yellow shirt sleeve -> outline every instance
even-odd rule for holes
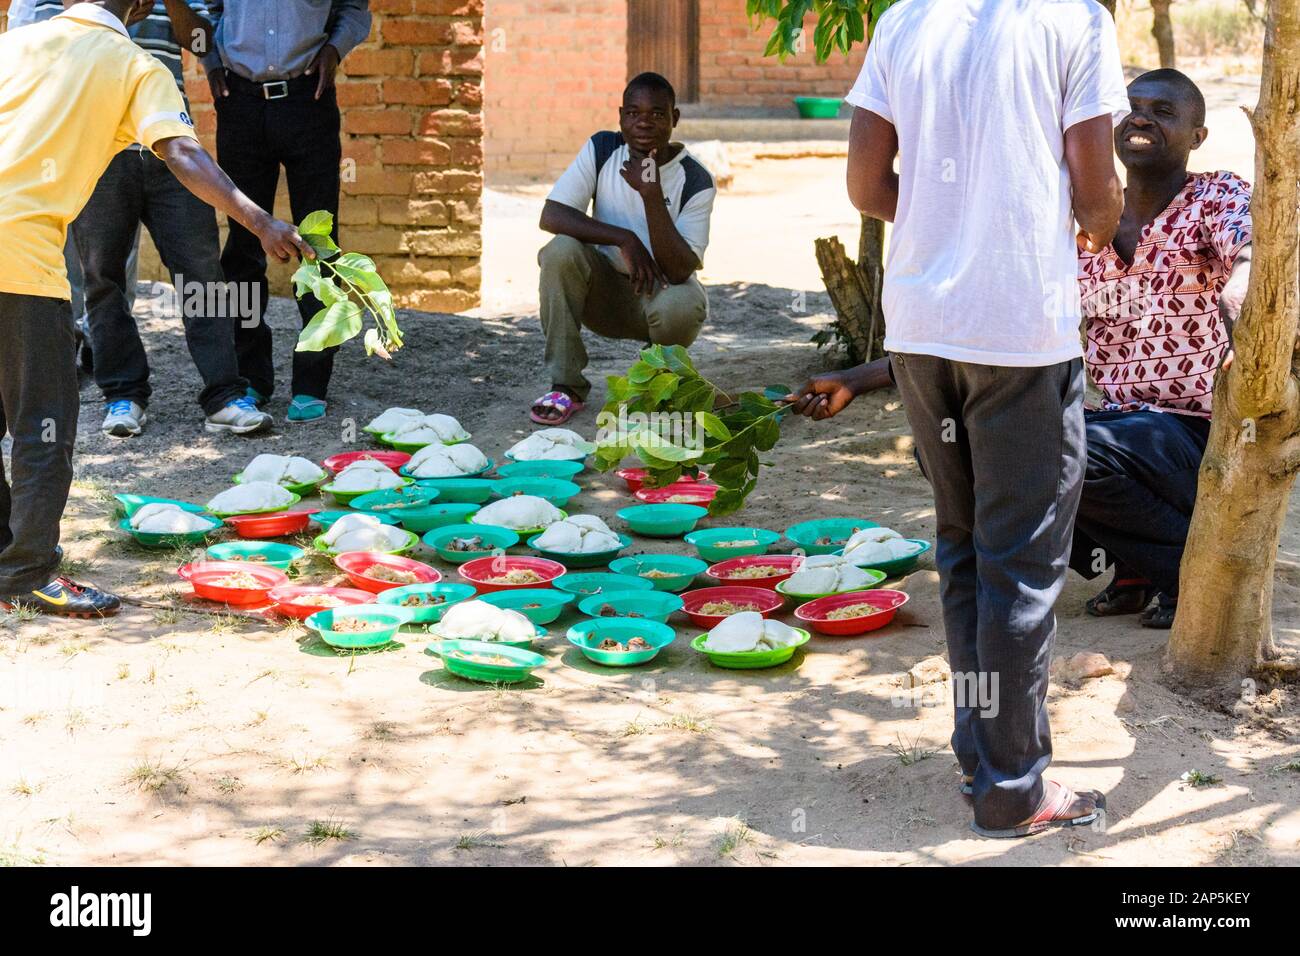
[[[181,136],[197,140],[192,119],[185,110],[184,101],[170,72],[150,55],[145,54],[137,60],[141,67],[139,78],[135,84],[119,133],[122,140],[128,143],[139,143],[152,151],[160,140]]]

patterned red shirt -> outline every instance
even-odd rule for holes
[[[1184,188],[1158,217],[1140,232],[1132,265],[1127,267],[1111,244],[1099,254],[1080,251],[1080,295],[1086,333],[1085,359],[1090,374],[1109,405],[1148,407],[1155,410],[1210,417],[1214,375],[1228,347],[1227,331],[1218,313],[1219,297],[1238,251],[1251,240],[1250,185],[1232,172],[1191,174]]]

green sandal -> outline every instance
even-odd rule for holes
[[[304,395],[295,395],[292,399],[288,411],[287,417],[289,422],[307,422],[325,417],[327,405],[324,400]]]

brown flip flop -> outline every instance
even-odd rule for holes
[[[972,821],[971,830],[986,838],[1007,839],[1029,836],[1054,828],[1069,828],[1090,825],[1105,817],[1105,796],[1097,791],[1081,791],[1077,793],[1067,786],[1051,781],[1045,781],[1046,791],[1038,809],[1029,820],[1018,826],[1002,829],[987,829]],[[1078,796],[1089,797],[1094,801],[1094,812],[1077,817],[1065,817],[1061,815],[1069,811]]]

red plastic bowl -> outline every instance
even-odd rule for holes
[[[649,473],[646,468],[620,468],[614,474],[625,481],[629,492],[634,494],[642,489]],[[700,472],[697,480],[683,479],[673,483],[675,485],[690,484],[707,479],[708,475],[704,472]]]
[[[378,565],[415,573],[419,578],[418,583],[438,583],[442,578],[441,572],[424,563],[398,556],[372,552],[353,551],[341,553],[334,558],[334,564],[347,575],[354,586],[372,594],[378,594],[390,589],[405,585],[381,580],[368,576],[368,571]]]
[[[756,605],[760,614],[765,618],[770,617],[780,609],[784,603],[783,597],[772,590],[760,587],[720,586],[698,589],[681,594],[684,611],[692,623],[698,627],[710,629],[722,622],[726,616],[700,613],[699,608],[710,602],[727,600],[735,603]]]
[[[802,555],[777,554],[775,555],[754,555],[732,558],[710,566],[705,573],[721,585],[760,588],[774,590],[777,584],[792,576],[805,559]],[[774,566],[782,569],[780,574],[759,578],[734,578],[729,575],[736,570],[750,567],[768,565]]]
[[[466,581],[474,585],[480,594],[501,591],[552,587],[555,579],[567,572],[563,564],[549,559],[520,556],[500,555],[474,559],[461,565],[460,576]],[[534,571],[544,579],[539,582],[516,584],[503,584],[491,583],[490,579],[521,568]]]
[[[661,488],[642,488],[633,494],[636,499],[647,504],[670,503],[670,499],[677,498],[689,499],[674,503],[687,503],[708,506],[719,491],[719,486],[709,483],[680,481]]]
[[[225,519],[225,523],[233,528],[242,539],[261,539],[288,536],[305,531],[313,514],[317,513],[320,509],[309,509],[301,511],[290,511],[265,514],[236,516]]]
[[[258,565],[244,562],[199,560],[181,565],[177,570],[178,576],[187,581],[191,581],[194,574],[200,571],[215,571],[223,573],[231,573],[247,569],[251,566],[256,567]]]
[[[332,609],[313,602],[312,598],[321,595],[329,595],[345,601],[350,605],[371,604],[374,594],[360,589],[317,586],[282,585],[270,590],[268,598],[276,603],[275,611],[285,616],[302,620],[321,610]]]
[[[359,460],[370,458],[381,462],[395,472],[410,461],[411,455],[403,452],[389,451],[356,451],[333,455],[322,462],[322,466],[333,474],[337,474],[349,465]]]
[[[241,562],[203,562],[201,567],[191,568],[188,577],[197,597],[230,605],[248,605],[266,603],[270,590],[288,582],[288,575],[275,568],[251,566]],[[263,586],[256,588],[232,588],[220,586],[212,583],[235,571],[241,571],[252,576]]]
[[[814,600],[799,606],[794,613],[797,619],[808,624],[817,632],[825,635],[842,636],[863,634],[883,627],[892,621],[898,609],[908,602],[909,595],[898,590],[878,589],[873,590],[832,595]],[[837,608],[866,603],[878,608],[876,612],[858,617],[838,620],[827,620],[826,615]]]

